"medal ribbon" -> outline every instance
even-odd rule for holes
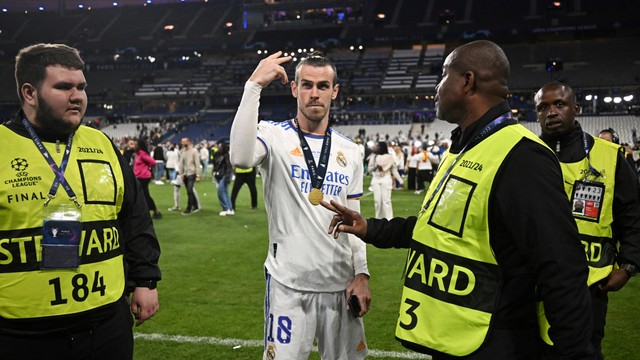
[[[293,118],[294,122],[296,126],[298,135],[300,139],[301,146],[310,175],[311,179],[312,187],[317,189],[321,189],[325,176],[330,153],[331,143],[331,130],[329,126],[327,126],[324,137],[318,164],[317,167],[315,162],[309,145],[305,138],[296,118]]]
[[[474,143],[486,137],[498,126],[504,122],[512,119],[511,113],[510,111],[506,113],[495,119],[484,127],[474,138],[465,145],[458,155],[453,161],[443,176],[440,180],[435,190],[431,194],[429,198],[421,210],[419,215],[426,211],[435,196],[439,191],[445,181],[449,176],[453,168],[457,162],[466,151],[468,146],[472,143]]]
[[[64,152],[60,167],[54,161],[31,125],[24,117],[22,120],[24,126],[27,130],[34,143],[45,159],[54,173],[54,181],[49,191],[48,198],[45,202],[46,207],[51,200],[51,199],[55,198],[59,186],[62,185],[70,199],[70,200],[74,202],[79,209],[83,206],[78,201],[76,195],[64,177],[64,173],[69,159],[74,132],[68,138],[66,148]]]

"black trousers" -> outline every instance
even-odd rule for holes
[[[605,358],[602,352],[602,341],[605,334],[606,317],[608,306],[608,294],[599,290],[597,283],[589,287],[592,301],[593,319],[593,333],[591,341],[596,355],[596,359],[601,360]]]
[[[416,182],[417,172],[417,168],[413,168],[409,167],[408,170],[408,190],[416,190]]]
[[[429,183],[432,179],[432,170],[418,170],[417,175],[417,185],[416,190],[420,191],[425,190],[425,182]]]
[[[244,184],[247,184],[250,192],[251,200],[251,207],[256,209],[257,205],[257,200],[256,177],[256,172],[254,168],[251,172],[247,173],[236,173],[236,175],[231,195],[232,208],[236,210],[236,199],[239,191]]]
[[[194,192],[194,188],[196,180],[196,174],[193,175],[183,176],[183,181],[185,185],[188,197],[187,211],[192,211],[198,208],[198,203]]]
[[[138,178],[138,181],[141,183],[143,191],[144,196],[147,204],[149,208],[149,210],[156,212],[157,210],[156,204],[150,194],[149,189],[149,184],[151,180],[151,178],[146,179],[142,178]]]
[[[95,325],[58,333],[39,335],[12,335],[0,334],[1,359],[39,360],[48,359],[83,360],[133,360],[133,349],[134,345],[132,328],[133,320],[129,306],[126,301],[121,300],[117,307],[117,312],[112,316]]]

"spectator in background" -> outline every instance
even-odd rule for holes
[[[163,185],[165,183],[162,181],[165,171],[165,167],[166,155],[167,151],[163,145],[160,143],[153,147],[152,156],[156,163],[154,170],[155,180],[155,184],[159,185]]]
[[[397,170],[401,178],[404,176],[405,160],[405,156],[400,145],[391,146],[393,150],[392,155],[394,155],[394,162],[395,160]],[[394,188],[401,190],[403,189],[403,182],[396,180]]]
[[[126,162],[132,165],[133,165],[132,161],[132,157],[135,152],[135,150],[129,146],[129,140],[128,138],[124,138],[121,140],[125,143],[123,145],[123,149],[122,153]]]
[[[387,143],[383,141],[379,141],[374,145],[372,153],[369,157],[368,168],[369,173],[372,175],[371,184],[374,200],[375,218],[385,218],[389,219],[393,218],[393,211],[391,198],[394,181],[398,181],[402,184],[402,178],[397,170],[394,157],[389,153]]]
[[[620,140],[616,132],[611,128],[606,128],[608,129],[601,130],[599,134],[599,138],[606,140],[615,144],[620,144]]]
[[[233,174],[233,167],[229,158],[229,146],[228,139],[223,139],[218,142],[218,149],[214,156],[213,165],[213,181],[217,187],[217,193],[219,202],[223,210],[218,214],[221,216],[234,215],[234,209],[229,194],[229,189],[228,187],[232,180]]]
[[[417,166],[417,181],[416,194],[420,194],[423,190],[424,191],[433,178],[434,167],[436,167],[438,162],[437,157],[431,153],[429,145],[427,142],[421,144],[420,151],[416,155],[418,163]]]
[[[182,213],[182,215],[190,215],[201,210],[201,208],[195,194],[195,183],[200,180],[200,174],[201,168],[199,155],[193,144],[189,138],[185,137],[181,139],[182,147],[179,154],[178,169],[178,176],[182,176],[182,182],[186,188],[188,199],[187,208]]]
[[[169,143],[166,148],[167,149],[166,160],[166,178],[168,181],[172,181],[176,179],[176,175],[177,171],[179,155],[179,145],[175,145]]]
[[[153,219],[161,219],[162,216],[149,192],[149,184],[152,178],[151,168],[156,165],[156,161],[150,156],[147,150],[146,142],[139,139],[130,139],[128,144],[129,148],[133,150],[131,161],[135,176],[141,184],[148,207],[153,211]]]
[[[164,178],[164,173],[165,163],[167,160],[167,149],[160,143],[155,146],[151,152],[151,157],[156,161],[156,165],[153,171],[154,176],[156,185],[164,185],[164,181],[161,180]]]
[[[421,157],[420,153],[419,148],[415,143],[412,143],[410,151],[407,157],[406,164],[408,184],[408,190],[414,191],[418,194],[416,184],[417,186],[417,171],[418,163]]]
[[[624,150],[625,157],[627,161],[630,165],[636,175],[638,175],[638,170],[635,161],[633,157],[633,151],[629,145],[630,144],[620,144],[620,138],[619,137],[615,130],[611,128],[606,128],[608,129],[601,130],[599,134],[599,138],[606,140],[613,143],[621,145]]]
[[[631,147],[628,143],[624,143],[622,144],[621,145],[625,152],[625,156],[628,162],[636,174],[640,176],[640,168],[639,168],[637,163],[634,159],[633,153],[633,149]]]
[[[541,139],[555,152],[562,166],[566,195],[574,204],[578,200],[584,201],[584,207],[581,212],[573,212],[585,251],[589,267],[589,275],[587,282],[590,290],[594,325],[592,340],[598,359],[604,359],[601,344],[604,336],[608,299],[608,292],[621,290],[630,278],[636,274],[640,265],[640,188],[637,177],[625,158],[622,148],[618,145],[585,133],[575,118],[580,112],[575,93],[569,85],[557,82],[544,85],[534,96],[536,116],[542,131]]]
[[[235,167],[235,177],[234,184],[232,189],[231,196],[232,209],[235,210],[236,208],[236,199],[240,189],[246,183],[250,191],[251,203],[251,209],[257,209],[257,199],[256,176],[256,168],[249,168]]]
[[[209,152],[208,145],[206,141],[204,141],[198,145],[198,151],[200,162],[200,164],[202,168],[201,173],[203,178],[204,178],[208,177],[209,167],[208,169],[209,161]]]
[[[173,194],[174,206],[168,209],[170,211],[180,211],[181,195],[181,188],[183,184],[183,176],[177,175],[177,171],[173,170],[174,179],[170,181],[173,186]],[[196,208],[199,209],[201,208],[201,204],[198,195],[197,190],[194,186],[192,190],[196,203]],[[168,151],[168,155],[175,154],[176,159],[179,155],[179,148],[181,144],[171,145],[175,149]],[[175,160],[177,164],[180,161]]]

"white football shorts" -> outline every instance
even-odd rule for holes
[[[315,338],[322,359],[343,360],[360,360],[365,358],[368,354],[362,318],[353,317],[347,310],[347,301],[344,291],[336,292],[314,292],[298,291],[287,287],[279,283],[267,273],[266,280],[264,349],[263,360],[308,360]]]

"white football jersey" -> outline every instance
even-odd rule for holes
[[[333,213],[320,205],[314,206],[307,199],[312,187],[309,171],[300,144],[299,136],[292,120],[280,122],[263,121],[258,124],[258,139],[265,146],[267,153],[259,168],[263,181],[264,199],[269,225],[269,250],[265,265],[270,274],[278,281],[284,285],[297,290],[322,292],[343,291],[355,274],[351,248],[346,234],[342,233],[338,239],[327,233]],[[358,200],[363,194],[363,160],[357,145],[338,132],[331,130],[331,147],[329,160],[322,190],[326,202],[333,200],[347,206],[347,199]],[[323,134],[305,134],[305,138],[311,149],[317,165],[323,140]]]

